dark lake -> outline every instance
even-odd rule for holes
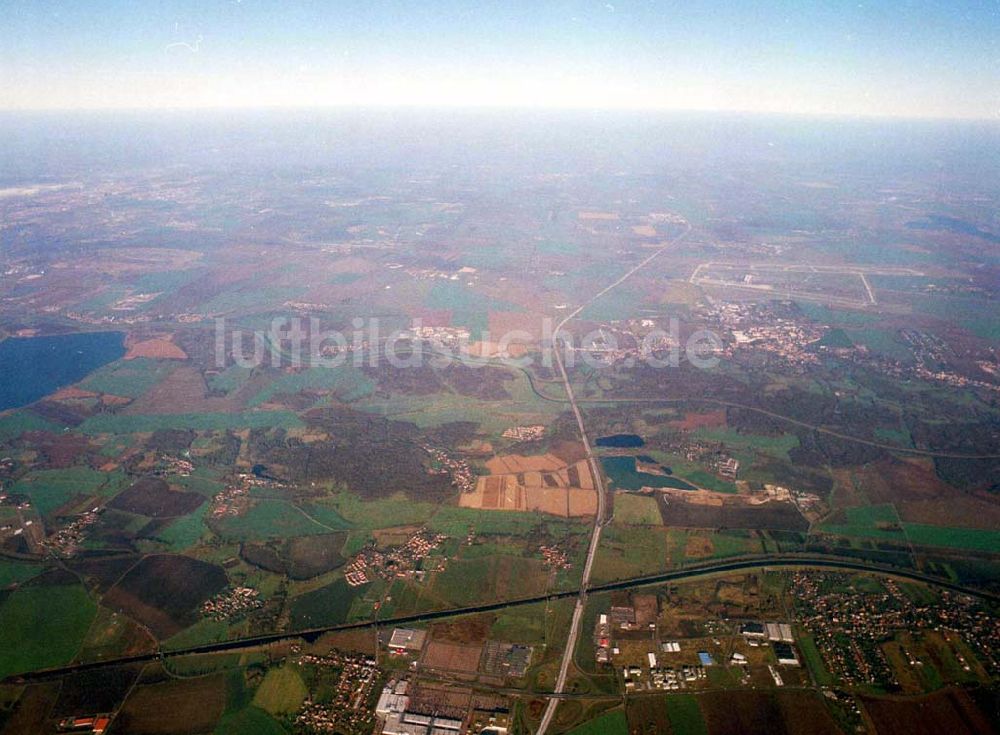
[[[25,338],[10,338],[0,342],[0,410],[27,405],[63,387],[77,382],[94,370],[125,355],[123,332],[95,332]]]
[[[635,434],[616,434],[597,438],[595,442],[596,446],[602,447],[619,448],[635,448],[643,446],[645,443],[641,437]]]
[[[636,463],[636,458],[631,456],[614,456],[612,457],[603,457],[601,461],[605,472],[613,482],[616,489],[627,490],[638,490],[644,487],[661,488],[675,488],[695,491],[696,487],[678,478],[638,471]]]

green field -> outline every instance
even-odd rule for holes
[[[692,433],[695,437],[724,444],[732,451],[738,452],[742,451],[759,452],[781,459],[789,460],[788,452],[800,445],[798,437],[793,434],[784,434],[774,437],[757,434],[743,434],[732,429],[720,428],[699,428]]]
[[[851,537],[857,537],[911,544],[918,546],[939,547],[970,551],[994,552],[1000,548],[1000,531],[990,529],[956,528],[904,522],[900,522],[894,507],[889,504],[850,508],[845,510],[846,523],[825,523],[818,528],[821,532]]]
[[[909,431],[902,429],[894,429],[883,427],[875,427],[874,432],[875,438],[882,442],[908,448],[913,446],[912,437]]]
[[[919,294],[914,296],[912,302],[915,310],[938,317],[959,325],[976,335],[995,344],[1000,343],[1000,321],[995,318],[995,302],[980,298],[955,296],[940,294]]]
[[[137,358],[132,360],[120,360],[100,368],[80,383],[79,387],[89,391],[134,398],[144,394],[171,372],[178,364],[174,361]]]
[[[432,529],[456,538],[465,536],[471,526],[480,535],[500,535],[523,536],[538,530],[543,530],[547,535],[558,537],[580,532],[590,523],[579,520],[570,520],[531,512],[483,510],[450,506],[441,506],[428,521],[428,526]]]
[[[253,372],[252,368],[233,365],[221,372],[208,377],[206,382],[209,388],[216,391],[221,391],[227,394],[234,392],[243,386],[249,379]]]
[[[273,668],[268,671],[253,697],[253,704],[258,707],[273,715],[290,714],[298,711],[308,694],[308,690],[298,672],[291,666],[286,665],[279,668]]]
[[[924,524],[904,523],[903,527],[910,542],[915,545],[943,547],[971,551],[979,551],[995,553],[1000,547],[1000,531],[983,529],[953,528],[935,526]]]
[[[293,300],[300,296],[303,292],[303,288],[286,286],[267,286],[262,283],[251,287],[247,287],[241,290],[228,290],[220,293],[211,300],[200,305],[198,309],[199,313],[211,315],[223,312],[242,311],[265,311],[269,307],[277,309],[286,301]],[[247,352],[251,351],[248,343]]]
[[[548,573],[541,560],[502,554],[495,554],[478,558],[449,560],[444,571],[435,575],[431,592],[446,605],[461,606],[544,593],[547,585]]]
[[[799,301],[795,303],[806,316],[815,321],[823,324],[850,327],[862,327],[877,323],[882,320],[879,315],[868,312],[863,312],[855,310],[831,308],[818,303],[807,301]]]
[[[571,730],[570,735],[629,735],[628,723],[624,711],[616,710],[604,714]]]
[[[635,526],[626,528],[610,525],[602,534],[600,547],[595,559],[593,571],[594,581],[609,581],[659,572],[666,568],[668,557],[667,532],[662,528]]]
[[[804,635],[797,639],[799,649],[802,654],[803,659],[815,682],[820,686],[828,687],[833,685],[833,679],[826,667],[819,651],[812,636],[808,635]]]
[[[67,664],[76,654],[97,612],[97,607],[84,588],[78,584],[46,586],[35,584],[18,588],[5,599],[0,607],[0,668],[0,678],[11,674]]]
[[[163,644],[165,649],[182,649],[226,640],[229,635],[229,626],[226,622],[207,618],[203,618],[191,626],[171,637]]]
[[[244,735],[249,732],[258,735],[287,735],[288,731],[269,715],[259,708],[251,706],[223,716],[215,727],[213,735]]]
[[[761,552],[760,541],[752,536],[750,532],[734,531],[720,531],[712,534],[711,539],[713,546],[712,558],[719,558]]]
[[[304,390],[324,390],[333,392],[339,401],[350,402],[368,395],[374,390],[376,384],[359,369],[347,364],[336,367],[313,367],[297,373],[284,374],[274,381],[266,388],[249,401],[248,405],[253,408],[266,402],[274,395],[283,393],[294,394]]]
[[[0,441],[14,438],[27,431],[41,431],[56,432],[60,430],[58,426],[29,411],[12,410],[0,415]]]
[[[692,695],[684,694],[672,694],[667,696],[666,700],[668,716],[674,735],[707,735],[708,732],[696,698]]]
[[[204,521],[204,517],[210,506],[206,503],[193,512],[185,516],[173,519],[166,527],[158,531],[155,540],[160,541],[168,546],[170,551],[180,552],[196,545],[207,531]]]
[[[358,593],[357,588],[350,587],[342,577],[328,585],[295,598],[291,602],[291,624],[293,629],[299,630],[343,623],[348,619],[352,603]]]
[[[901,530],[900,520],[894,506],[890,504],[875,505],[847,508],[843,511],[844,521],[840,523],[824,523],[818,528],[824,532],[849,536],[860,536],[890,539],[902,542],[905,538]]]
[[[84,497],[92,495],[109,496],[121,489],[126,481],[122,472],[104,473],[84,467],[74,467],[66,469],[40,470],[32,472],[11,486],[10,492],[27,495],[36,510],[43,516],[47,516],[76,496]]]
[[[499,640],[536,644],[541,644],[545,642],[546,636],[545,624],[547,607],[546,603],[535,603],[530,605],[502,610],[498,612],[490,631],[490,637]]]
[[[341,523],[360,528],[372,529],[425,523],[437,509],[435,504],[412,501],[402,493],[396,493],[391,496],[367,501],[362,499],[354,493],[343,491],[319,502],[302,506],[307,513],[326,525],[334,526],[338,517]]]
[[[431,309],[448,310],[452,312],[452,325],[469,329],[473,340],[480,338],[483,331],[488,328],[488,311],[523,311],[522,307],[494,299],[459,282],[444,281],[433,283],[424,300],[424,305]]]
[[[286,500],[255,499],[249,510],[241,515],[224,517],[213,522],[213,526],[225,537],[242,541],[262,540],[270,538],[289,538],[298,536],[328,533],[332,530],[338,530],[344,526],[334,527],[319,517],[313,515],[306,509],[301,509]]]
[[[10,561],[0,561],[0,590],[16,583],[22,583],[36,576],[46,568],[40,564]]]
[[[82,423],[77,429],[84,434],[124,434],[146,432],[169,429],[190,429],[200,431],[222,431],[228,429],[259,428],[299,428],[304,425],[297,415],[289,411],[247,411],[236,413],[160,414],[131,415],[115,414],[104,414],[93,416]]]
[[[848,330],[847,335],[854,344],[863,344],[874,352],[882,354],[905,363],[913,363],[913,354],[910,348],[898,338],[896,330],[889,330],[874,328]]]
[[[398,420],[410,421],[423,429],[457,421],[475,421],[486,432],[499,433],[513,424],[549,423],[550,415],[558,411],[558,404],[548,404],[531,397],[515,395],[510,399],[498,401],[486,401],[449,392],[441,392],[422,396],[394,393],[387,397],[377,394],[359,401],[352,407]]]
[[[639,311],[646,300],[646,295],[640,290],[628,288],[619,288],[606,294],[596,301],[586,307],[581,313],[581,318],[598,321],[610,321],[631,318]]]
[[[190,490],[199,493],[207,498],[211,498],[224,489],[225,483],[218,479],[213,473],[211,469],[204,467],[197,467],[192,474],[185,476],[170,477],[171,484],[175,484],[186,490]]]
[[[175,657],[168,659],[163,662],[164,667],[171,673],[178,676],[200,676],[221,671],[231,671],[241,668],[242,653],[223,653],[221,654],[197,654]]]
[[[656,497],[627,493],[617,493],[614,498],[614,521],[619,524],[626,525],[662,525],[662,520],[658,508]]]

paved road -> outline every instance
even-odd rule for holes
[[[564,691],[569,668],[572,661],[586,604],[587,591],[593,564],[599,545],[601,532],[605,518],[606,493],[602,474],[592,450],[585,427],[562,356],[560,333],[566,324],[591,304],[624,282],[655,259],[672,245],[677,243],[690,233],[692,227],[688,224],[687,229],[670,243],[660,248],[567,315],[556,327],[553,333],[553,350],[569,403],[574,414],[580,436],[591,471],[598,500],[598,506],[581,580],[578,596],[572,617],[566,645],[553,690],[554,695],[561,695]],[[549,699],[536,735],[544,735],[554,715],[560,700],[559,696],[553,696]]]
[[[376,622],[371,620],[292,632],[274,633],[164,652],[153,652],[36,671],[9,679],[43,680],[76,672],[134,663],[147,663],[155,660],[196,654],[246,650],[288,641],[314,640],[326,632],[419,624],[438,620],[501,610],[549,601],[579,597],[579,590],[570,590],[468,607],[447,609],[382,619]],[[809,568],[837,571],[875,573],[924,583],[1000,604],[1000,594],[962,586],[946,579],[908,569],[844,558],[805,554],[784,554],[775,556],[762,555],[705,563],[676,570],[588,586],[586,591],[591,594],[681,581],[706,576],[758,569]]]

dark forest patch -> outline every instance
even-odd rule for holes
[[[247,543],[242,545],[240,555],[247,562],[265,570],[288,576],[293,579],[302,580],[311,578],[338,568],[344,564],[346,560],[340,553],[346,538],[346,533],[331,533],[299,537],[283,541],[273,541],[266,543]]]
[[[510,372],[504,369],[493,367],[481,367],[477,368],[453,362],[440,372],[442,377],[454,390],[462,395],[484,400],[503,400],[511,398],[506,384],[514,379]]]
[[[116,710],[141,672],[142,665],[117,666],[74,673],[63,677],[58,700],[50,715],[55,718],[63,718],[83,713],[108,712]]]
[[[24,444],[39,452],[44,462],[45,467],[55,469],[67,468],[82,463],[83,458],[88,458],[95,453],[95,448],[86,437],[72,434],[56,434],[40,432],[26,432],[21,438]]]
[[[759,505],[751,505],[741,502],[727,502],[720,506],[692,503],[670,496],[662,496],[657,503],[664,524],[673,527],[717,529],[750,529],[796,531],[808,531],[809,523],[792,503],[770,501]]]
[[[1000,494],[1000,460],[994,459],[967,459],[945,458],[935,458],[935,469],[937,476],[947,484],[963,489],[980,489],[995,494]]]
[[[134,619],[147,626],[161,639],[167,638],[198,620],[198,610],[205,601],[226,587],[228,581],[224,570],[219,566],[180,555],[156,555],[144,558],[123,577],[104,598],[103,603],[113,609],[120,609]]]
[[[265,456],[255,456],[256,460],[269,466],[279,466],[287,469],[290,481],[302,483],[329,480],[346,483],[352,491],[363,497],[386,497],[401,490],[414,499],[440,501],[452,493],[450,481],[445,475],[433,475],[428,472],[429,455],[417,444],[422,435],[415,425],[340,407],[314,409],[304,416],[310,427],[323,429],[332,439],[307,444],[290,440],[269,449]]]
[[[160,429],[153,432],[146,444],[149,449],[160,452],[179,454],[190,448],[191,444],[196,437],[196,433],[188,429]]]
[[[140,556],[132,554],[119,555],[110,556],[83,556],[72,559],[67,562],[68,566],[75,572],[86,578],[87,582],[99,593],[104,593],[109,589],[133,566],[139,561]]]
[[[886,451],[880,448],[819,432],[798,431],[799,446],[789,450],[789,458],[794,464],[815,467],[824,467],[828,465],[835,467],[857,466],[877,461],[887,456]]]
[[[135,551],[135,545],[136,535],[134,529],[135,516],[108,507],[99,517],[97,522],[90,528],[88,536],[92,546],[100,547],[102,553],[123,553]]]
[[[24,586],[41,587],[48,587],[71,586],[79,583],[79,581],[73,573],[65,569],[55,568],[47,571],[33,578],[25,583]]]
[[[167,518],[187,515],[199,507],[205,500],[204,496],[194,492],[174,490],[164,480],[154,477],[146,477],[140,479],[112,500],[109,507],[122,511],[154,518]]]
[[[95,412],[85,405],[77,404],[73,405],[62,402],[45,400],[38,402],[31,407],[31,411],[41,417],[57,425],[75,427],[79,425]]]
[[[413,395],[428,395],[441,391],[444,387],[438,374],[433,368],[425,364],[408,366],[400,365],[392,365],[387,361],[380,361],[377,367],[366,366],[362,369],[365,374],[377,382],[380,392],[386,393],[391,392]]]

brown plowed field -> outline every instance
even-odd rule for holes
[[[526,472],[536,472],[553,471],[564,467],[566,463],[554,455],[548,454],[529,456],[516,454],[504,455],[499,455],[487,461],[486,465],[491,474],[512,474]]]
[[[433,640],[426,648],[422,662],[425,667],[471,673],[478,669],[482,645],[468,645],[445,641]]]
[[[901,519],[907,522],[948,526],[993,529],[1000,526],[1000,504],[985,493],[963,492],[942,481],[935,472],[932,460],[923,458],[896,459],[890,458],[876,463],[866,468],[859,468],[856,473],[858,483],[870,504],[891,503],[896,505]]]
[[[579,462],[568,471],[565,467],[553,472],[526,471],[522,473],[496,474],[479,478],[473,491],[460,495],[459,506],[482,509],[539,511],[565,517],[593,515],[597,508],[597,500],[587,462]],[[571,486],[568,481],[572,476],[579,480],[579,486]]]
[[[127,700],[114,724],[114,731],[136,735],[195,735],[213,730],[225,707],[226,693],[226,681],[224,676],[218,674],[200,678],[173,680],[146,686],[137,687]]]
[[[186,365],[180,365],[163,380],[133,402],[125,412],[129,414],[166,414],[231,412],[239,410],[242,406],[239,400],[232,396],[206,398],[207,387],[201,373],[196,368]]]
[[[826,706],[817,694],[810,691],[788,691],[773,693],[738,690],[709,692],[699,697],[699,703],[710,735],[744,735],[748,733],[768,733],[772,735],[840,735],[841,731],[834,722]]]
[[[934,693],[925,697],[896,700],[876,698],[863,700],[865,711],[879,735],[967,735],[997,733],[997,727],[963,690],[951,690]]]
[[[726,426],[726,411],[721,409],[717,411],[702,413],[687,413],[683,420],[669,422],[670,426],[686,430],[692,430],[700,428],[714,428]]]
[[[181,348],[168,339],[162,338],[154,338],[134,343],[130,345],[124,359],[131,360],[138,358],[167,359],[185,360],[189,357]]]

